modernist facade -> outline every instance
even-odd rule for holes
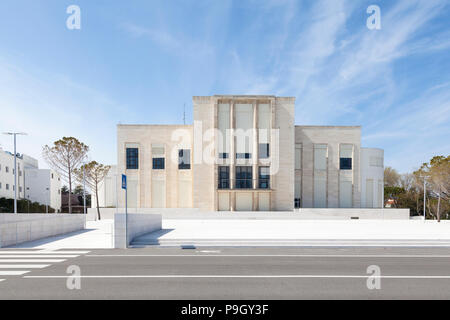
[[[61,197],[60,192],[61,184],[59,175],[55,171],[46,169],[39,169],[38,160],[23,154],[16,155],[17,167],[17,199],[25,199],[45,205],[47,205],[58,211],[61,209]],[[13,199],[15,191],[14,176],[14,155],[11,153],[0,148],[0,197]]]
[[[381,208],[383,203],[383,150],[361,148],[361,127],[294,126],[295,98],[270,96],[238,96],[218,95],[193,98],[193,113],[194,123],[190,125],[119,125],[117,138],[118,158],[117,172],[126,174],[128,181],[128,206],[139,208],[195,208],[207,211],[290,211],[296,208]],[[125,206],[124,196],[118,196],[118,207]]]

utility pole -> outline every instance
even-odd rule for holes
[[[14,213],[17,214],[17,160],[16,141],[16,136],[19,135],[26,135],[26,133],[20,132],[4,132],[5,135],[12,135],[14,138]]]
[[[426,220],[426,180],[424,176],[424,220]]]

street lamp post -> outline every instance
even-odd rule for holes
[[[17,214],[17,160],[16,141],[16,136],[19,135],[26,135],[26,133],[20,132],[4,132],[5,135],[12,135],[14,138],[14,213]]]
[[[424,176],[424,220],[426,220],[426,180]]]

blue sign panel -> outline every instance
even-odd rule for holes
[[[126,191],[127,187],[127,182],[126,175],[122,174],[122,189],[125,189]]]

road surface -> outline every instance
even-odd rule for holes
[[[124,250],[112,249],[98,250],[74,249],[51,251],[23,249],[0,249],[0,299],[257,299],[450,299],[450,248],[245,248],[215,248],[140,248]],[[368,277],[373,275],[369,281],[375,288],[371,290],[367,287]],[[69,266],[74,266],[69,271],[76,272],[79,266],[80,274],[68,273]],[[380,270],[380,275],[373,271]]]

